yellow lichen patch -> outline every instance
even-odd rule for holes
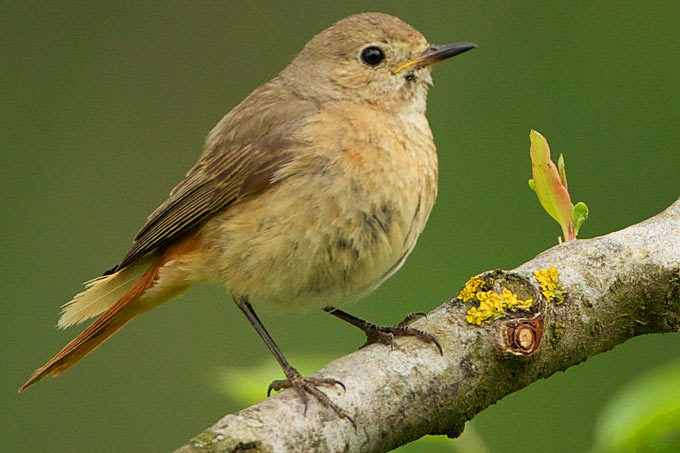
[[[506,310],[516,310],[518,309],[527,310],[533,305],[533,299],[521,300],[511,290],[503,289],[501,294],[491,291],[480,291],[476,292],[475,296],[480,302],[479,306],[470,308],[467,312],[466,320],[469,324],[480,325],[484,322],[499,318],[503,316]]]
[[[475,295],[478,289],[482,287],[485,284],[483,280],[476,275],[468,280],[465,284],[463,289],[459,292],[457,297],[464,302],[467,302],[472,299]]]
[[[559,273],[556,267],[553,266],[547,269],[543,269],[533,272],[540,285],[543,294],[548,302],[552,301],[558,305],[564,302],[566,291],[562,285],[558,282]]]

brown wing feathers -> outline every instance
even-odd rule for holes
[[[178,199],[176,203],[168,207],[156,218],[146,224],[142,230],[138,233],[131,249],[119,264],[118,268],[124,268],[139,258],[156,249],[165,245],[182,233],[202,220],[213,212],[210,206],[214,189],[206,185],[198,188],[186,194],[182,199]]]
[[[284,150],[265,153],[252,146],[245,146],[229,154],[213,153],[206,156],[188,173],[185,179],[171,193],[170,198],[151,215],[144,226],[138,233],[131,249],[117,268],[123,268],[142,256],[165,244],[215,213],[225,208],[245,193],[251,193],[265,189],[271,184],[270,177],[287,159]]]

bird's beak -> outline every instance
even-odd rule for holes
[[[413,67],[419,68],[431,65],[454,56],[460,54],[477,47],[475,43],[462,42],[464,43],[454,43],[442,45],[432,45],[419,56],[408,60],[402,63],[393,69],[393,74],[396,74],[405,69]]]

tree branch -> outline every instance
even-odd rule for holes
[[[444,350],[442,357],[433,346],[411,338],[400,338],[394,351],[383,345],[373,345],[332,362],[314,375],[335,378],[346,384],[346,392],[336,388],[323,388],[329,397],[355,418],[358,429],[312,400],[305,416],[302,401],[294,391],[287,390],[234,414],[227,415],[176,451],[184,453],[211,451],[229,452],[244,451],[386,451],[429,434],[460,435],[466,421],[491,404],[537,380],[572,366],[641,334],[680,331],[680,199],[660,214],[623,230],[594,239],[572,241],[553,247],[512,271],[493,271],[481,275],[487,287],[496,290],[509,289],[522,298],[534,297],[533,313],[509,313],[507,317],[477,327],[466,323],[466,312],[472,305],[453,298],[413,325],[437,336]],[[553,266],[559,271],[559,281],[566,291],[566,300],[560,305],[546,301],[533,272]]]

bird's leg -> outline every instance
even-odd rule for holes
[[[353,419],[341,408],[328,398],[328,396],[317,388],[317,386],[324,385],[338,385],[344,389],[345,387],[343,383],[335,379],[329,378],[322,378],[304,377],[293,367],[289,364],[285,357],[259,319],[246,297],[235,298],[234,300],[256,330],[276,359],[279,363],[287,379],[285,380],[275,380],[269,386],[267,394],[269,396],[272,390],[277,391],[290,387],[294,388],[301,396],[303,400],[306,414],[308,399],[308,395],[312,395],[323,405],[333,410],[339,417],[347,419],[356,429],[356,425]]]
[[[362,348],[374,343],[380,343],[388,345],[392,348],[394,347],[393,340],[395,336],[412,336],[426,342],[433,343],[442,355],[443,353],[441,346],[435,336],[421,330],[413,328],[409,326],[410,322],[420,317],[426,317],[425,313],[419,312],[413,313],[409,313],[403,321],[393,326],[381,326],[371,323],[331,306],[327,306],[323,310],[361,329],[366,335],[367,339],[365,344],[360,347]]]

